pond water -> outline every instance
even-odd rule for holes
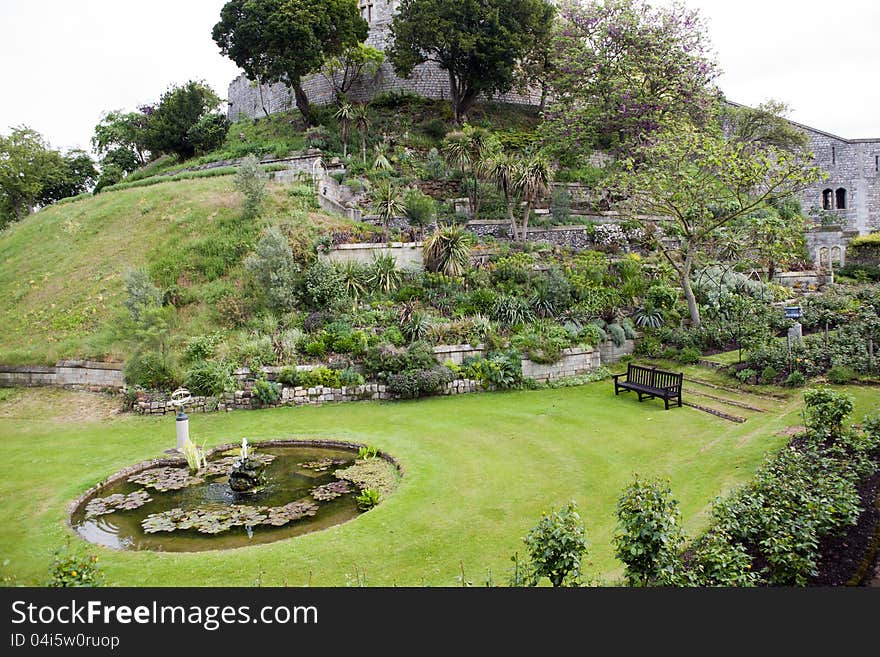
[[[71,525],[85,540],[108,547],[128,550],[191,551],[226,549],[266,543],[324,529],[350,520],[360,513],[355,498],[359,491],[356,485],[346,486],[334,473],[355,463],[358,454],[353,449],[298,445],[258,447],[256,454],[271,462],[265,467],[267,485],[253,493],[234,493],[229,486],[225,463],[231,460],[232,451],[210,457],[207,465],[215,464],[216,475],[203,477],[179,489],[162,491],[148,484],[131,482],[128,476],[103,487],[81,502],[71,517]],[[186,479],[188,470],[185,464],[168,471],[176,480]],[[150,475],[152,471],[148,470],[139,474]],[[116,508],[141,505],[137,508]]]

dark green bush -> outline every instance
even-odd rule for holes
[[[300,376],[296,366],[286,366],[281,369],[277,377],[278,381],[284,385],[290,387],[296,387],[300,385]]]
[[[856,379],[858,375],[852,368],[842,365],[832,366],[827,373],[827,377],[829,382],[834,384],[841,385],[850,383]]]
[[[431,369],[421,369],[404,371],[398,374],[390,374],[387,379],[387,387],[389,391],[405,398],[413,398],[436,393],[447,383],[453,380],[454,376],[450,370],[444,367],[435,367]]]
[[[695,364],[699,362],[702,357],[700,350],[694,347],[688,347],[681,350],[678,354],[676,358],[680,363],[687,364]]]
[[[270,405],[274,404],[280,399],[281,393],[281,388],[278,383],[268,381],[264,376],[255,381],[253,389],[254,397],[259,400],[262,405]]]
[[[226,364],[204,361],[194,363],[184,374],[184,386],[196,395],[215,396],[234,388],[234,380],[231,375],[230,367]]]
[[[794,371],[788,376],[784,382],[784,385],[791,388],[802,387],[806,384],[806,377],[802,373],[798,371]]]
[[[576,503],[572,501],[566,506],[549,514],[544,514],[536,526],[532,528],[523,540],[528,550],[530,558],[530,584],[536,585],[541,578],[547,577],[554,587],[579,585],[582,561],[587,553],[588,547],[586,542],[584,525],[578,512]]]
[[[177,387],[178,377],[168,358],[155,351],[145,351],[135,353],[126,362],[124,369],[124,378],[129,385],[137,385],[145,388],[167,390]]]
[[[778,371],[772,366],[768,365],[763,370],[761,374],[761,382],[765,384],[772,384],[776,380],[779,375]]]

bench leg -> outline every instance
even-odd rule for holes
[[[665,408],[668,412],[669,408],[669,399],[666,397],[664,397]]]

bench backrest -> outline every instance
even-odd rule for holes
[[[627,381],[656,388],[674,388],[676,392],[681,387],[683,378],[683,373],[677,373],[635,365],[630,362],[627,369]]]

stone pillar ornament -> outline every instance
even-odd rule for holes
[[[192,399],[190,391],[184,388],[179,388],[172,393],[170,401],[171,405],[178,408],[178,412],[176,418],[176,447],[177,451],[182,452],[185,444],[189,441],[189,419],[185,412],[185,405],[191,403]]]

